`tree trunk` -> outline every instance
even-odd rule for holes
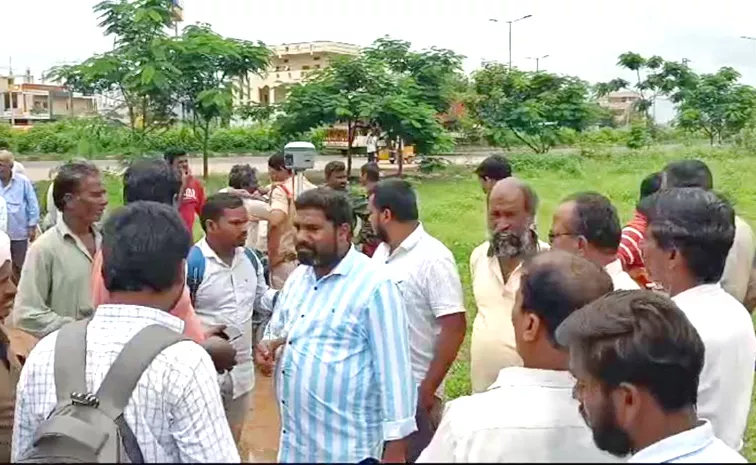
[[[209,132],[210,120],[205,123],[204,129],[203,152],[203,179],[207,182],[209,175],[209,156],[208,152],[209,138]]]
[[[403,167],[404,163],[403,150],[403,141],[401,137],[398,138],[397,151],[398,175],[400,178],[403,174]]]
[[[351,177],[352,161],[352,147],[354,136],[354,124],[352,121],[348,121],[347,124],[348,129],[348,133],[347,160],[347,177]]]

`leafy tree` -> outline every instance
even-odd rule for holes
[[[587,83],[574,77],[556,75],[544,72],[526,72],[515,69],[510,70],[506,65],[490,63],[474,73],[473,78],[476,95],[471,106],[472,112],[483,125],[492,130],[503,129],[511,131],[517,139],[537,153],[545,153],[559,141],[559,128],[570,128],[576,131],[582,131],[595,122],[597,117],[597,105],[589,100],[589,89]]]
[[[208,175],[208,147],[211,123],[216,120],[228,120],[232,116],[234,83],[239,81],[251,73],[259,73],[267,68],[270,52],[263,44],[223,37],[212,31],[206,23],[186,27],[176,45],[175,65],[180,74],[176,88],[179,100],[192,115],[195,131],[200,132],[203,150],[203,173],[206,179]]]
[[[708,136],[711,146],[717,139],[720,143],[724,135],[736,133],[744,128],[756,115],[756,89],[750,86],[739,84],[740,73],[729,67],[723,67],[717,73],[701,75],[694,80],[692,84],[682,88],[674,95],[672,100],[678,104],[678,121],[681,128],[692,130],[700,130]]]
[[[171,21],[172,0],[106,0],[94,6],[94,11],[99,14],[100,24],[106,35],[114,37],[114,47],[112,51],[92,57],[80,64],[56,67],[48,72],[48,77],[61,82],[71,90],[86,93],[107,93],[120,95],[128,111],[130,127],[138,147],[142,150],[145,137],[156,129],[172,124],[174,102],[172,89],[181,72],[172,63],[176,51],[175,41],[167,35],[167,26]]]

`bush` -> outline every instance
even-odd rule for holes
[[[283,140],[280,133],[267,123],[254,126],[218,129],[211,134],[209,142],[209,149],[214,152],[268,152],[280,150],[283,145]]]
[[[651,142],[652,142],[651,135],[648,128],[645,125],[637,124],[632,126],[629,136],[626,142],[626,147],[633,149],[638,149],[650,146]]]

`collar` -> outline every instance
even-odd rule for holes
[[[493,390],[499,388],[513,386],[527,386],[557,388],[570,388],[574,387],[575,379],[568,370],[559,371],[520,367],[507,367],[500,371],[495,382],[487,390]]]
[[[662,463],[671,461],[695,454],[707,447],[714,441],[715,437],[711,423],[707,420],[702,420],[697,426],[691,429],[663,439],[641,450],[633,455],[628,461],[630,463]]]
[[[672,300],[679,304],[680,301],[695,300],[707,295],[713,295],[724,291],[719,282],[711,284],[702,284],[686,290],[672,297]]]
[[[146,324],[158,324],[183,334],[184,322],[180,319],[164,311],[149,307],[130,305],[102,304],[96,309],[93,319],[143,320]]]
[[[422,225],[419,221],[418,224],[414,231],[404,239],[396,249],[390,254],[390,258],[396,255],[400,250],[408,252],[418,245],[422,239],[427,235]]]
[[[615,259],[614,261],[606,265],[604,268],[608,275],[613,278],[617,276],[623,272],[621,261],[619,259]]]
[[[205,236],[196,244],[203,254],[205,258],[212,259],[216,261],[220,264],[224,266],[229,267],[228,266],[207,243],[206,236]],[[237,247],[235,250],[235,254],[231,265],[235,264],[240,253],[243,253],[243,247]]]
[[[75,234],[73,232],[66,223],[61,213],[58,218],[55,225],[56,229],[63,239],[68,238],[74,241],[74,243],[92,262],[93,259],[88,250],[81,241],[79,237]],[[93,223],[90,227],[95,237],[96,249],[100,251],[102,238],[99,226]]]

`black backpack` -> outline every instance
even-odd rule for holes
[[[54,356],[54,373],[57,398],[57,405],[51,414],[37,429],[32,447],[21,455],[17,463],[144,463],[143,457],[135,436],[125,421],[123,412],[140,377],[157,355],[167,347],[186,339],[181,335],[163,326],[155,324],[142,329],[129,341],[118,355],[106,375],[97,393],[93,394],[87,392],[85,375],[86,351],[86,331],[89,320],[82,320],[63,326],[57,337]]]

